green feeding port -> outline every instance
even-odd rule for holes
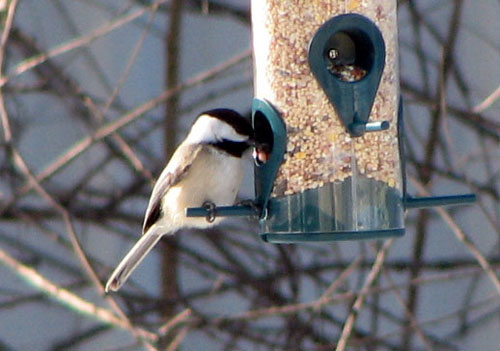
[[[385,121],[369,121],[370,114],[373,106],[385,65],[386,51],[383,37],[379,29],[371,20],[364,16],[356,14],[343,14],[332,18],[323,24],[317,31],[309,44],[308,59],[310,69],[342,121],[347,131],[353,136],[362,136],[365,132],[389,129],[389,123]]]
[[[255,195],[255,204],[261,209],[260,218],[264,218],[268,217],[269,202],[274,187],[274,183],[279,169],[283,161],[286,148],[286,126],[279,113],[271,104],[264,100],[254,98],[252,106],[252,125],[254,129],[256,143],[257,147],[265,146],[265,160],[259,160],[258,153],[254,155],[255,164],[254,171]]]

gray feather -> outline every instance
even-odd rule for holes
[[[183,179],[184,176],[202,148],[202,146],[198,144],[199,145],[181,145],[173,155],[169,164],[174,163],[172,164],[185,165],[182,167],[175,167],[174,171],[170,171],[170,168],[167,166],[158,179],[153,189],[145,215],[143,227],[143,234],[159,219],[162,214],[161,201],[163,197],[169,189]],[[182,153],[178,151],[182,149]]]
[[[117,291],[125,282],[133,271],[137,266],[151,250],[161,238],[162,234],[155,232],[154,228],[152,228],[144,234],[136,243],[123,259],[113,272],[107,282],[105,289],[106,292],[110,291]]]

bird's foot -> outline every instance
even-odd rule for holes
[[[254,213],[254,214],[259,215],[261,210],[259,206],[252,200],[248,199],[249,200],[243,200],[241,201],[236,205],[250,207]]]
[[[205,201],[202,206],[206,209],[207,213],[206,218],[207,222],[211,223],[214,222],[214,221],[216,217],[216,206],[213,202],[209,201]]]

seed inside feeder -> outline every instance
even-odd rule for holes
[[[252,0],[252,16],[254,36],[255,78],[256,96],[265,99],[278,109],[287,127],[287,151],[274,184],[273,197],[296,194],[334,182],[343,182],[354,176],[365,176],[397,188],[401,187],[397,133],[397,108],[399,96],[397,48],[396,0],[380,0],[376,2],[365,0],[350,1],[347,8],[345,0],[320,0],[312,2],[302,2],[278,0]],[[311,72],[308,63],[308,46],[317,29],[331,17],[348,12],[354,12],[367,16],[376,24],[382,33],[386,47],[385,67],[371,113],[369,121],[388,121],[390,126],[388,130],[366,134],[356,138],[351,137],[331,104]],[[363,79],[371,68],[364,63],[364,43],[355,43],[353,52],[349,39],[357,39],[354,33],[340,33],[332,38],[330,49],[324,53],[329,70],[337,79],[347,82],[353,82]],[[256,152],[257,162],[263,162],[267,155]]]
[[[328,68],[331,73],[336,77],[341,80],[347,82],[354,82],[360,80],[366,75],[367,71],[360,67],[356,65],[329,65]]]

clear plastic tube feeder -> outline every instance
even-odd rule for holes
[[[399,76],[397,46],[396,0],[366,1],[308,1],[252,0],[252,19],[255,71],[255,97],[253,120],[257,138],[269,144],[276,144],[271,132],[277,115],[281,118],[285,129],[284,151],[278,168],[275,164],[268,165],[277,150],[271,149],[269,157],[264,157],[256,167],[256,179],[269,172],[266,168],[275,168],[275,176],[261,223],[262,239],[273,242],[327,241],[403,235],[404,231],[403,181],[398,139]],[[276,113],[268,112],[271,107]]]

